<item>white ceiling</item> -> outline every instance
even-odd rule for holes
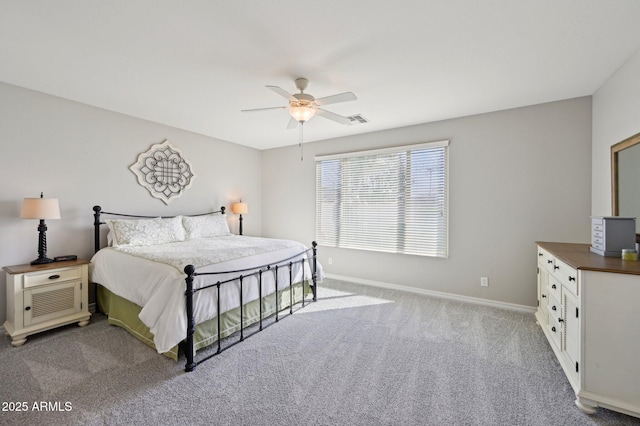
[[[304,126],[304,141],[321,140],[593,94],[640,46],[640,0],[341,0],[239,0],[235,1],[191,0],[0,0],[0,81],[260,149],[297,144],[299,132],[285,129],[290,118],[284,110],[242,114],[239,110],[286,105],[286,100],[264,87],[273,84],[295,93],[294,78],[305,77],[311,81],[306,92],[321,97],[352,90],[358,97],[356,101],[326,106],[327,110],[344,115],[361,114],[371,122],[347,127],[317,116]]]

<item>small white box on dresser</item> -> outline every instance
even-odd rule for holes
[[[636,218],[624,217],[615,217],[593,216],[592,221],[591,244],[590,251],[602,256],[615,257],[620,257],[622,249],[635,249],[636,245]]]

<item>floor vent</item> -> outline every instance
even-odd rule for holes
[[[370,121],[360,114],[355,114],[357,115],[348,116],[349,120],[353,123],[351,124],[360,124],[367,123]]]

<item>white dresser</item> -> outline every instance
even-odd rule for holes
[[[538,242],[538,307],[536,319],[544,332],[576,395],[576,405],[585,412],[591,414],[598,406],[640,417],[640,261],[624,261],[618,258],[600,256],[590,252],[589,244],[578,244]]]

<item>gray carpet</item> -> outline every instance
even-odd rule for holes
[[[183,373],[184,359],[176,364],[129,336],[125,331],[110,325],[97,313],[88,327],[69,326],[34,336],[22,347],[12,348],[8,337],[0,339],[0,402],[27,402],[27,412],[0,412],[0,424],[167,425],[203,424],[210,425],[604,425],[640,425],[640,419],[601,409],[590,417],[577,410],[571,388],[532,315],[421,296],[327,279],[319,290],[319,301],[197,367],[194,373]],[[43,402],[49,411],[33,410]]]

